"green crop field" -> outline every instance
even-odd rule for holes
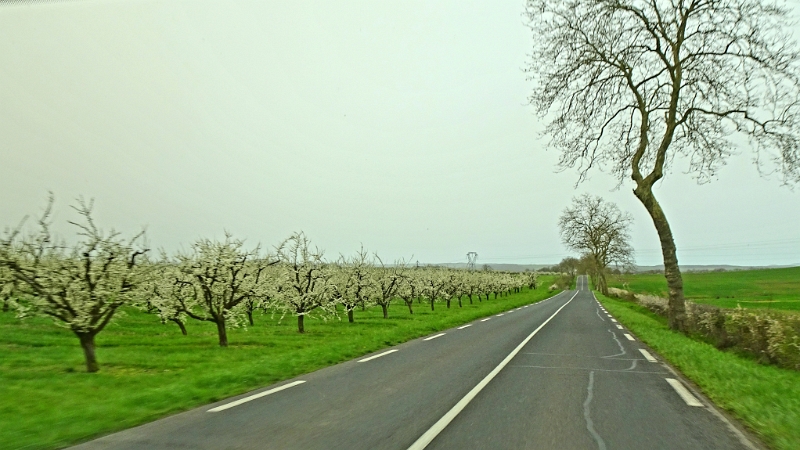
[[[694,302],[714,305],[727,308],[734,308],[738,305],[748,308],[757,308],[800,311],[800,267],[792,268],[750,270],[744,271],[683,273],[685,297]],[[625,289],[637,293],[645,293],[667,297],[667,286],[663,274],[637,274],[613,276],[609,278],[609,286]]]
[[[416,304],[411,316],[402,301],[393,303],[389,311],[389,319],[383,319],[380,307],[355,312],[356,322],[351,324],[344,320],[306,320],[306,334],[297,333],[295,317],[286,317],[281,324],[276,316],[256,315],[255,326],[229,331],[230,347],[221,349],[218,344],[215,324],[187,322],[188,336],[183,336],[175,324],[161,325],[156,317],[131,309],[97,336],[100,372],[92,374],[86,373],[82,352],[77,339],[68,330],[54,326],[49,320],[40,318],[18,321],[11,312],[0,315],[0,448],[58,448],[102,434],[130,427],[173,413],[219,400],[340,362],[421,336],[549,297],[549,291],[524,289],[521,293],[470,305],[466,299],[463,309],[454,301],[450,310],[438,302],[433,313],[427,303]],[[541,277],[544,287],[553,281],[551,277]]]
[[[610,313],[635,334],[696,384],[711,400],[738,418],[774,449],[800,449],[800,372],[757,363],[751,358],[743,357],[730,352],[723,352],[706,343],[696,341],[680,333],[669,330],[665,319],[634,303],[604,297],[598,293],[597,297]]]

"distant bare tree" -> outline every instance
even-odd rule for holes
[[[73,208],[82,218],[82,222],[68,222],[78,228],[79,241],[70,247],[57,240],[50,231],[50,217],[54,200],[51,193],[47,207],[38,222],[38,231],[24,237],[20,227],[10,231],[0,243],[0,265],[11,271],[18,282],[18,288],[26,298],[26,303],[17,305],[19,315],[40,315],[52,318],[55,323],[69,329],[77,336],[83,349],[88,373],[99,371],[95,348],[95,336],[109,324],[120,307],[132,301],[134,292],[143,279],[142,260],[147,250],[144,245],[144,231],[127,240],[121,239],[119,233],[112,230],[106,233],[97,227],[92,217],[93,202],[79,199]]]
[[[562,240],[567,247],[586,255],[591,263],[587,268],[593,272],[592,274],[596,287],[605,295],[609,294],[605,276],[608,265],[614,263],[626,265],[631,265],[633,261],[633,249],[630,245],[629,227],[632,222],[630,214],[624,213],[613,203],[604,201],[601,197],[586,195],[572,199],[572,204],[564,210],[559,220],[559,227]]]
[[[535,38],[529,73],[537,85],[530,100],[541,115],[550,119],[546,132],[552,139],[550,144],[561,150],[559,165],[562,169],[578,167],[580,183],[592,167],[606,168],[618,176],[621,185],[625,177],[635,181],[634,193],[651,216],[660,239],[669,293],[669,324],[672,329],[686,330],[683,285],[672,232],[665,213],[651,190],[678,154],[688,160],[688,170],[701,182],[710,181],[736,148],[735,135],[749,139],[759,171],[777,171],[786,185],[800,182],[800,140],[798,133],[800,85],[800,55],[791,34],[790,9],[771,0],[527,0],[527,15]]]

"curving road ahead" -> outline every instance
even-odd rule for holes
[[[703,399],[687,388],[685,383],[601,307],[587,287],[586,277],[579,277],[577,291],[566,291],[547,300],[403,344],[265,388],[82,444],[77,449],[503,449],[735,449],[758,448]]]

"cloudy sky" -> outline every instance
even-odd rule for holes
[[[11,226],[42,209],[49,189],[56,193],[58,221],[75,218],[67,206],[79,195],[96,198],[96,217],[102,225],[130,232],[146,225],[152,246],[176,249],[199,237],[220,237],[224,230],[268,248],[301,229],[329,256],[351,253],[362,244],[387,259],[404,257],[425,262],[463,262],[468,251],[479,252],[479,263],[554,263],[570,253],[559,243],[557,217],[573,196],[588,192],[606,197],[634,216],[633,241],[639,265],[660,264],[657,236],[645,211],[626,184],[615,190],[617,180],[599,171],[575,188],[575,172],[555,173],[556,154],[539,135],[543,125],[526,101],[534,87],[523,71],[533,36],[523,23],[523,0],[481,2],[459,1],[204,1],[104,0],[0,5],[0,226]],[[698,186],[679,162],[656,191],[671,221],[682,264],[800,265],[800,190],[781,187],[777,177],[759,177],[745,148],[712,183]]]

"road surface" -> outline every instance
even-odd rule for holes
[[[265,388],[82,444],[77,449],[423,449],[736,449],[757,448],[700,397],[629,332],[605,312],[586,285],[586,277],[579,277],[577,290],[567,291],[541,302],[412,341]]]

